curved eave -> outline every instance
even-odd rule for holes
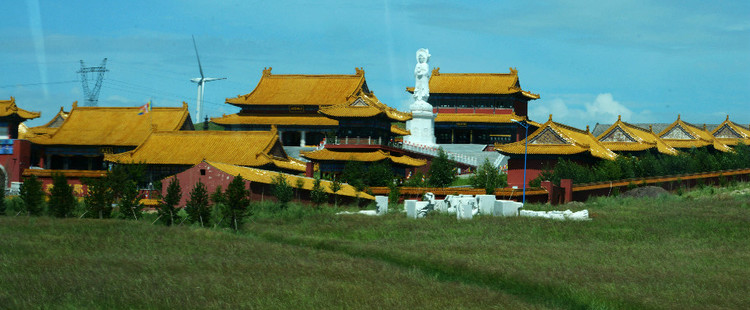
[[[391,125],[391,133],[401,136],[411,135],[411,133],[409,130],[403,129],[397,126],[393,125]]]
[[[210,121],[220,125],[302,125],[325,126],[338,126],[338,121],[327,117],[323,115],[317,115],[313,116],[309,115],[302,115],[298,116],[288,115],[246,115],[232,114],[216,118],[212,118]]]

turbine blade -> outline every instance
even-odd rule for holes
[[[195,50],[200,72],[201,78],[205,77],[204,76],[202,69],[202,68],[199,56],[197,49],[197,46],[194,37],[194,35],[192,35],[193,42],[194,44],[194,48]]]

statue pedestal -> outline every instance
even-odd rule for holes
[[[434,130],[434,123],[435,115],[432,111],[432,106],[428,103],[420,100],[409,106],[412,114],[412,119],[406,122],[406,129],[410,131],[410,135],[404,137],[404,141],[411,143],[434,147],[437,146]]]

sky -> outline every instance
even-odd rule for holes
[[[430,49],[430,68],[440,67],[442,73],[508,73],[510,67],[517,68],[522,88],[542,96],[528,105],[531,119],[543,123],[551,113],[555,121],[581,128],[616,121],[618,114],[629,123],[672,123],[680,113],[683,120],[697,124],[718,124],[729,115],[731,120],[746,125],[750,123],[750,1],[437,1],[214,1],[62,1],[24,0],[4,3],[4,16],[0,21],[0,101],[14,96],[20,108],[43,112],[41,117],[26,123],[31,126],[45,124],[62,107],[69,111],[73,101],[84,102],[80,70],[82,59],[86,66],[98,66],[107,57],[106,71],[99,97],[99,106],[140,106],[152,99],[154,107],[179,106],[185,100],[194,119],[197,85],[189,80],[200,76],[192,39],[194,34],[205,76],[228,79],[206,83],[203,111],[213,118],[239,111],[224,100],[253,91],[265,67],[272,67],[274,74],[355,74],[355,67],[363,67],[368,86],[382,102],[405,112],[411,100],[404,88],[414,85],[415,52],[420,48]],[[91,75],[89,85],[93,89],[96,77]]]

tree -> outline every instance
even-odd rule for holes
[[[84,183],[87,185],[87,194],[84,199],[86,210],[84,214],[88,217],[102,219],[111,217],[113,198],[113,196],[105,178],[93,178],[89,179],[84,179]]]
[[[133,179],[128,181],[124,182],[120,188],[120,196],[118,205],[120,212],[120,217],[126,219],[130,219],[139,220],[142,216],[142,206],[140,202],[141,196],[136,183]]]
[[[204,184],[199,180],[190,192],[190,198],[186,204],[185,210],[188,216],[187,220],[191,223],[199,222],[203,226],[210,225],[211,211],[209,208],[209,198],[207,189],[205,184]]]
[[[215,190],[211,195],[210,199],[212,203],[214,206],[218,204],[224,204],[226,199],[221,187],[222,186],[217,186]]]
[[[394,176],[393,171],[390,164],[386,161],[382,161],[369,166],[367,172],[367,176],[366,185],[370,186],[381,187],[385,187],[390,185],[393,181]]]
[[[492,164],[486,157],[482,165],[479,166],[474,176],[471,177],[471,183],[474,188],[484,188],[486,194],[490,195],[494,194],[496,188],[503,187],[507,186],[507,179],[500,173],[499,169]]]
[[[26,179],[22,185],[20,191],[20,197],[23,202],[24,209],[26,210],[28,215],[38,216],[42,214],[43,208],[43,197],[44,193],[42,190],[42,183],[38,180],[36,176],[32,175],[32,176]]]
[[[330,184],[330,189],[331,191],[334,195],[334,203],[335,207],[337,207],[339,198],[337,194],[337,193],[342,187],[342,183],[337,179],[335,175],[334,175],[333,179]]]
[[[166,225],[169,226],[173,224],[178,217],[177,210],[174,209],[180,201],[182,195],[179,181],[175,176],[170,182],[167,188],[167,193],[162,202],[158,203],[157,210],[159,215],[159,219]]]
[[[249,204],[249,192],[245,186],[245,182],[241,175],[237,175],[228,186],[225,194],[228,214],[224,216],[229,220],[229,224],[236,232],[241,227],[245,216],[247,212],[247,208]]]
[[[311,193],[311,199],[313,203],[317,206],[328,201],[328,195],[321,184],[321,179],[319,178],[315,178],[313,185],[313,187]]]
[[[282,209],[286,207],[289,201],[293,200],[294,191],[283,174],[280,173],[272,178],[271,190],[273,195],[277,198],[277,200],[280,204]]]
[[[438,187],[445,187],[451,184],[456,178],[456,164],[449,159],[446,152],[441,148],[438,149],[438,156],[433,158],[429,169],[427,182],[429,186]]]
[[[298,195],[297,199],[300,200],[301,200],[301,193],[303,189],[305,183],[303,178],[299,177],[296,179],[297,197]]]
[[[48,204],[48,211],[49,215],[61,218],[70,216],[76,204],[76,199],[73,193],[72,187],[68,184],[65,175],[58,173],[53,173],[52,177],[53,181],[53,186]]]
[[[345,165],[341,176],[343,180],[352,186],[358,191],[363,191],[366,187],[367,169],[359,162],[352,159],[347,161]]]

